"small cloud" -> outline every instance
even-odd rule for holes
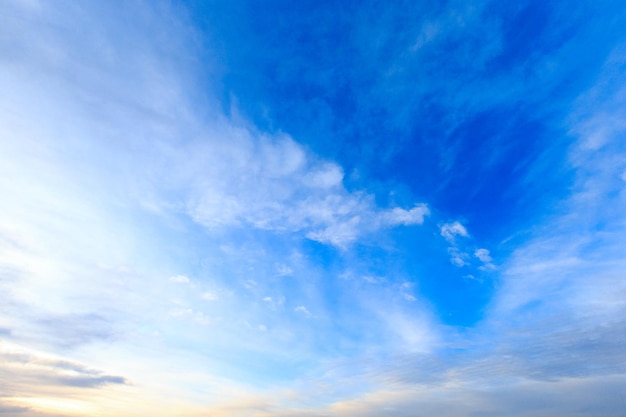
[[[484,281],[480,278],[477,278],[477,277],[471,274],[468,274],[461,277],[465,280],[471,281],[475,281],[479,283],[481,283]]]
[[[317,188],[326,189],[340,186],[342,183],[344,175],[343,170],[337,165],[333,163],[325,163],[315,170],[306,175],[303,182],[310,187]]]
[[[181,309],[175,310],[170,313],[170,316],[175,318],[180,319],[190,320],[198,324],[207,325],[211,323],[211,318],[203,313],[199,311],[195,311],[189,307],[185,309]]]
[[[338,275],[338,278],[344,280],[351,280],[353,276],[352,272],[348,271],[346,271]]]
[[[312,317],[312,315],[308,309],[304,306],[298,306],[293,310],[297,313],[298,313],[302,314],[308,318]]]
[[[278,276],[287,276],[292,274],[293,273],[293,269],[286,265],[282,264],[278,264],[276,265]]]
[[[218,299],[218,297],[215,293],[211,292],[204,292],[201,296],[202,299],[209,301],[214,301]]]
[[[198,324],[203,325],[207,325],[211,324],[212,320],[211,317],[208,316],[201,312],[196,312],[193,316],[193,320]]]
[[[93,375],[84,376],[80,375],[78,376],[61,376],[56,378],[56,382],[62,385],[73,387],[86,388],[94,388],[106,385],[116,384],[121,385],[128,385],[129,381],[124,378],[119,376],[105,375],[91,376]]]
[[[416,301],[416,297],[410,294],[406,293],[404,293],[403,296],[406,301],[408,301],[412,302]]]
[[[431,214],[426,204],[419,204],[409,210],[396,207],[383,213],[383,220],[390,225],[411,225],[422,224],[424,220],[424,217]]]
[[[484,263],[484,265],[480,266],[479,269],[483,271],[492,271],[498,268],[491,262],[492,260],[489,250],[480,248],[482,249],[477,249],[474,254],[478,259]]]
[[[457,256],[453,256],[450,260],[450,262],[454,265],[458,267],[462,267],[468,265],[468,263],[464,261],[461,257]]]
[[[458,248],[454,247],[449,247],[448,250],[449,254],[451,255],[450,262],[454,265],[458,267],[462,267],[470,264],[467,262],[467,260],[469,257],[468,253],[461,252]]]
[[[459,222],[457,221],[452,223],[447,223],[440,227],[441,235],[449,242],[454,243],[456,236],[467,237],[469,236],[466,228]]]
[[[480,248],[481,249],[477,249],[474,253],[475,256],[484,263],[488,263],[492,261],[492,259],[490,255],[490,251],[486,249]]]
[[[379,277],[371,276],[367,275],[369,276],[363,276],[362,279],[367,282],[371,284],[376,284],[380,283],[385,280],[384,279]]]
[[[263,298],[263,301],[273,310],[282,309],[283,306],[285,301],[285,297],[281,297],[277,299],[272,298],[272,297],[267,296]]]
[[[262,324],[257,327],[259,331],[264,332],[268,331],[267,330],[267,326],[263,324]]]
[[[257,282],[251,279],[247,279],[243,284],[243,286],[247,289],[251,289],[257,286]]]
[[[487,272],[496,270],[498,268],[492,263],[487,263],[482,266],[479,267],[479,270]]]
[[[171,276],[169,279],[171,282],[184,284],[188,284],[190,283],[190,279],[187,276],[183,275],[174,275],[176,276]]]
[[[6,366],[12,367],[19,366],[22,373],[16,376],[14,381],[31,383],[35,381],[42,382],[51,382],[58,386],[85,388],[95,388],[107,385],[130,385],[129,381],[122,376],[110,375],[102,371],[77,362],[29,352],[19,348],[13,351],[0,351],[0,372],[6,372]],[[2,408],[3,404],[0,400],[0,414],[9,413],[13,416],[18,410]]]
[[[306,234],[307,238],[321,243],[334,245],[339,248],[345,248],[350,244],[355,241],[363,228],[361,216],[356,215],[346,219],[335,222],[323,229],[310,232]]]

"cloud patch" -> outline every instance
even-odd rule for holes
[[[297,313],[302,315],[307,318],[311,318],[312,316],[311,312],[304,306],[301,305],[296,307],[295,306],[294,311]]]
[[[107,374],[103,371],[92,368],[77,362],[29,352],[12,345],[9,351],[6,347],[0,352],[1,363],[0,368],[0,375],[6,383],[5,393],[14,396],[25,394],[31,390],[45,389],[45,387],[55,387],[96,388],[108,385],[128,385],[129,381],[121,376]]]
[[[459,222],[455,221],[456,222],[443,224],[440,228],[440,234],[450,243],[455,243],[458,236],[463,237],[470,237],[465,227]]]
[[[409,208],[396,207],[384,208],[377,207],[372,196],[365,191],[348,191],[342,184],[341,168],[336,164],[318,159],[287,135],[270,136],[253,132],[242,127],[225,125],[218,143],[216,135],[208,134],[209,140],[195,144],[196,149],[189,152],[196,159],[184,162],[197,172],[188,179],[194,185],[186,203],[188,212],[193,219],[211,230],[229,227],[239,228],[248,227],[281,233],[300,233],[309,239],[341,248],[345,248],[363,236],[389,227],[419,225],[430,212],[426,204],[417,204]],[[208,172],[206,166],[212,166]]]
[[[174,275],[169,278],[170,281],[175,283],[184,284],[188,284],[190,283],[190,279],[187,276],[183,275]]]

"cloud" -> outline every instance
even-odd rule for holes
[[[89,377],[73,376],[67,376],[56,379],[60,385],[64,385],[68,386],[86,388],[92,388],[112,384],[127,384],[127,381],[123,377],[115,376],[102,375],[102,376]]]
[[[114,325],[111,318],[95,313],[89,313],[85,314],[67,314],[65,315],[49,314],[44,317],[35,319],[36,328],[32,329],[44,340],[55,345],[66,349],[75,347],[104,340],[109,341],[115,339],[117,335],[114,329]]]
[[[288,276],[292,274],[294,272],[292,268],[286,265],[282,264],[278,263],[280,264],[276,264],[276,267],[278,276]]]
[[[28,412],[30,409],[26,407],[14,406],[5,404],[1,402],[0,403],[0,414],[6,414],[11,416],[16,415],[21,415],[24,413]]]
[[[72,387],[85,389],[102,387],[108,385],[126,385],[130,382],[124,377],[108,374],[100,370],[94,369],[80,363],[30,352],[16,345],[5,345],[0,352],[1,363],[0,368],[0,375],[6,384],[0,396],[6,395],[10,398],[31,394],[35,392],[44,392],[48,389],[62,390],[63,387]]]
[[[601,415],[609,417],[618,417],[624,404],[624,400],[613,398],[619,387],[625,380],[619,377],[606,379],[566,380],[559,383],[539,382],[532,383],[504,384],[483,389],[464,383],[455,383],[447,387],[443,386],[428,388],[405,386],[397,386],[392,390],[381,390],[351,400],[339,401],[319,412],[286,412],[277,416],[315,416],[332,415],[344,417],[392,415],[399,417],[424,416],[436,414],[445,417],[451,416],[469,417],[477,414],[488,415],[534,416],[538,417],[583,415],[580,410],[589,410],[589,415]],[[260,414],[266,417],[270,414]]]
[[[266,136],[235,126],[224,126],[218,147],[214,138],[197,145],[199,149],[189,151],[190,155],[197,155],[196,161],[191,161],[185,156],[187,166],[197,166],[197,171],[187,179],[194,185],[186,204],[188,212],[194,220],[212,230],[227,227],[249,227],[281,233],[301,233],[309,239],[343,248],[356,241],[360,237],[388,227],[418,225],[430,211],[423,203],[409,209],[398,207],[383,209],[376,207],[372,196],[363,191],[348,192],[341,182],[341,168],[335,164],[317,159],[287,135]],[[212,166],[211,172],[207,173],[206,166]],[[311,177],[327,179],[312,181]],[[275,167],[280,163],[281,169]]]
[[[489,250],[483,248],[479,248],[474,251],[474,256],[480,260],[484,264],[478,268],[484,271],[491,271],[496,269],[496,266],[492,262],[492,258]]]
[[[462,267],[466,265],[469,265],[459,256],[453,256],[452,258],[451,256],[450,262],[454,265],[458,267]]]
[[[488,263],[492,261],[489,250],[482,248],[478,249],[474,252],[475,256],[484,263]]]
[[[219,297],[213,292],[204,292],[203,294],[202,292],[201,298],[204,300],[211,301],[215,301],[219,299]]]
[[[468,233],[465,227],[459,222],[455,221],[456,222],[443,224],[440,228],[440,233],[447,241],[451,243],[455,243],[457,236],[464,237],[469,237]]]
[[[285,302],[285,297],[281,296],[273,298],[269,296],[265,296],[262,300],[271,310],[282,310]]]
[[[174,275],[169,278],[170,281],[175,283],[188,284],[190,283],[190,279],[187,276],[183,275]]]
[[[623,184],[618,178],[623,169],[626,150],[622,138],[625,131],[623,106],[626,89],[617,75],[619,68],[624,68],[624,51],[622,46],[610,54],[594,86],[580,96],[564,124],[576,138],[567,149],[569,166],[574,173],[573,182],[569,188],[569,193],[560,204],[558,213],[543,225],[535,228],[532,238],[518,248],[508,260],[503,277],[503,284],[494,304],[504,312],[520,311],[531,306],[545,314],[554,314],[554,310],[565,310],[576,316],[583,314],[602,316],[609,313],[620,314],[626,305],[615,298],[615,294],[623,294],[626,289],[616,278],[626,266],[626,242],[624,236],[626,217],[620,208],[626,204],[626,195],[623,191]]]
[[[242,121],[217,114],[208,124],[197,114],[185,94],[188,87],[171,66],[159,67],[169,51],[157,51],[160,55],[150,56],[139,62],[131,47],[126,49],[110,41],[107,47],[93,51],[88,69],[80,67],[63,55],[54,67],[42,74],[54,88],[29,92],[15,102],[15,117],[37,118],[53,125],[57,125],[52,96],[68,111],[80,114],[86,111],[80,100],[100,100],[102,115],[86,114],[72,128],[72,136],[78,139],[69,142],[64,155],[86,157],[85,161],[66,167],[64,174],[70,174],[75,168],[85,169],[87,178],[103,183],[116,195],[134,193],[143,207],[172,217],[183,213],[212,232],[232,228],[250,228],[281,233],[296,233],[316,241],[344,248],[361,237],[389,227],[419,225],[429,210],[423,203],[408,208],[398,207],[379,208],[367,190],[348,191],[343,184],[343,170],[338,164],[319,158],[285,133],[266,134]],[[38,50],[81,48],[89,37],[106,37],[109,32],[115,32],[115,24],[105,20],[81,40],[44,35],[36,42],[29,42],[29,36],[47,29],[26,26],[15,32],[16,44],[24,46],[19,62],[36,72],[39,67]],[[54,135],[40,135],[40,147],[56,149]],[[23,144],[33,140],[34,132],[23,129],[13,130],[12,136],[21,135]],[[26,84],[25,75],[15,71],[7,73],[14,85]],[[133,139],[109,142],[101,135],[105,129],[116,131],[115,136]],[[120,188],[99,175],[106,170],[119,177]],[[117,60],[123,65],[111,66],[105,51],[129,58]],[[97,159],[84,149],[102,149],[110,158]],[[75,73],[77,82],[71,85],[63,83],[64,72]],[[128,74],[135,74],[121,85],[107,85],[107,81],[124,79]],[[90,78],[91,65],[102,70],[96,80]],[[35,100],[40,104],[35,107],[29,105],[27,100]],[[14,145],[14,152],[22,153],[21,146]],[[147,41],[137,34],[139,45]],[[55,158],[62,158],[55,150],[50,154]],[[50,165],[55,159],[38,162]],[[152,138],[150,142],[140,139],[147,136]],[[151,101],[160,92],[164,96]],[[144,117],[144,112],[151,113],[151,118]],[[144,152],[131,151],[144,148]]]
[[[294,310],[295,312],[303,315],[308,318],[311,318],[312,316],[312,315],[308,309],[304,306],[300,306],[302,305],[295,307]]]
[[[456,247],[450,247],[449,246],[448,251],[450,255],[450,262],[454,265],[458,267],[462,267],[470,264],[465,260],[469,257],[467,253],[462,252]]]
[[[419,204],[409,210],[407,210],[397,207],[385,212],[383,216],[383,221],[387,224],[392,226],[399,225],[409,225],[422,224],[424,220],[424,217],[430,214],[428,207],[424,204]]]
[[[470,238],[468,231],[460,222],[444,223],[440,228],[440,233],[445,239],[449,243],[448,252],[450,256],[450,263],[459,268],[473,265],[470,263],[472,250],[475,258],[482,262],[482,265],[478,266],[478,270],[485,272],[493,272],[498,268],[491,262],[492,258],[488,249],[482,248],[471,249],[471,246],[468,242],[457,239],[457,237]]]

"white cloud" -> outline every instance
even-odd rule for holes
[[[455,246],[447,248],[450,255],[450,262],[454,265],[458,267],[462,267],[468,265],[467,259],[470,258],[468,254],[461,251]]]
[[[214,292],[210,292],[209,291],[202,293],[201,298],[204,300],[210,301],[214,301],[218,300],[219,297]]]
[[[294,273],[293,269],[286,265],[278,263],[276,266],[278,276],[288,276]]]
[[[308,318],[312,317],[312,315],[308,309],[304,306],[300,305],[300,306],[295,307],[294,311],[303,315]]]
[[[467,230],[460,222],[456,221],[452,223],[447,223],[441,226],[440,229],[441,236],[443,236],[449,243],[454,243],[456,236],[467,237],[469,236]]]
[[[211,324],[214,320],[201,311],[197,311],[191,308],[184,308],[171,311],[170,316],[174,318],[188,320],[193,323],[205,326]]]
[[[362,235],[388,227],[421,224],[430,210],[422,203],[410,209],[398,207],[383,209],[377,208],[372,196],[362,191],[348,192],[342,184],[342,169],[334,163],[319,160],[287,135],[269,136],[252,132],[224,120],[224,125],[215,133],[207,132],[207,139],[191,144],[191,149],[173,159],[182,159],[172,165],[186,165],[186,182],[191,184],[190,194],[184,203],[187,211],[194,220],[210,229],[217,229],[225,227],[247,227],[280,232],[300,232],[310,239],[344,248]],[[278,163],[282,164],[279,170],[274,165]],[[194,156],[190,161],[189,154]]]
[[[424,204],[419,204],[409,210],[403,209],[398,207],[385,211],[382,216],[383,220],[386,224],[394,226],[397,225],[409,225],[422,224],[424,220],[424,217],[430,214],[428,207]]]
[[[264,303],[268,306],[273,310],[282,310],[283,307],[285,302],[285,297],[281,296],[277,298],[273,298],[269,296],[267,296],[262,299]]]
[[[458,237],[470,238],[469,234],[466,228],[460,222],[456,221],[457,222],[443,224],[440,228],[440,233],[450,245],[448,249],[450,256],[450,262],[457,267],[462,267],[471,265],[470,261],[471,255],[465,251],[469,249],[467,243],[457,240]],[[474,250],[474,257],[480,260],[484,264],[477,268],[484,271],[492,271],[498,268],[491,262],[490,251],[484,248],[479,248]]]
[[[485,271],[492,271],[497,269],[495,265],[492,262],[492,258],[489,250],[483,248],[475,249],[474,256],[484,263],[479,268],[480,270]]]
[[[423,317],[415,316],[415,313],[409,314],[398,310],[394,311],[388,307],[386,311],[380,312],[382,318],[389,330],[395,335],[396,341],[402,343],[402,351],[407,352],[427,352],[432,348],[434,335],[427,322]]]
[[[344,177],[343,170],[338,165],[331,163],[323,163],[314,170],[311,170],[303,179],[304,184],[313,188],[327,189],[341,186]]]
[[[462,267],[468,265],[468,263],[463,260],[460,256],[453,256],[450,258],[450,262],[454,265],[458,267]]]
[[[385,281],[385,279],[381,277],[379,277],[368,275],[366,275],[361,278],[366,282],[372,284],[377,284],[381,283]]]
[[[169,279],[171,282],[184,284],[188,284],[190,283],[190,279],[187,276],[183,275],[174,275],[176,276],[171,276]]]
[[[593,87],[579,97],[573,111],[565,122],[569,124],[569,130],[576,139],[568,149],[569,168],[573,174],[573,182],[569,187],[569,194],[559,204],[559,212],[543,224],[533,227],[533,237],[514,252],[504,268],[501,284],[494,301],[495,310],[502,314],[511,314],[532,304],[540,312],[552,316],[558,311],[566,317],[592,317],[602,323],[623,315],[626,310],[626,284],[618,279],[626,269],[626,215],[622,208],[626,206],[626,194],[623,190],[623,183],[616,180],[623,172],[626,153],[624,138],[626,131],[626,90],[621,75],[626,55],[626,50],[623,46],[612,53]]]
[[[488,263],[492,261],[489,250],[482,248],[478,248],[474,253],[475,256],[484,263]]]

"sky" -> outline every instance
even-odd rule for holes
[[[23,417],[125,416],[224,417],[415,417],[444,416],[619,417],[626,410],[626,101],[626,5],[621,1],[343,1],[227,0],[83,1],[0,0],[0,415]]]

